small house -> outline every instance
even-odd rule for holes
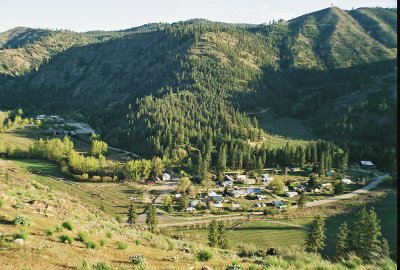
[[[298,192],[292,191],[294,192],[286,192],[286,194],[285,195],[290,198],[294,198],[292,197],[298,196]]]
[[[222,186],[225,187],[232,187],[234,183],[232,179],[232,181],[228,180],[224,180],[226,181],[222,182]]]
[[[286,191],[286,193],[289,189],[289,187],[288,186],[284,186],[284,191]]]
[[[222,208],[223,206],[221,201],[217,201],[213,203],[214,207],[218,208]]]
[[[342,180],[341,178],[341,182],[344,184],[350,184],[353,182],[351,180],[347,178],[343,178]]]
[[[364,169],[374,169],[374,164],[370,161],[360,161],[360,167]]]
[[[209,196],[207,197],[211,197],[219,195],[215,192],[213,191],[212,191],[208,191],[207,195]]]
[[[146,182],[147,185],[154,185],[156,182],[155,181],[151,179],[147,179]]]
[[[257,199],[260,200],[264,200],[268,198],[264,195],[257,195]]]
[[[190,201],[189,205],[191,206],[189,207],[196,208],[200,201],[198,200],[192,200],[193,201]]]
[[[227,175],[225,175],[225,181],[232,181],[233,183],[234,180],[231,176]]]
[[[332,185],[330,184],[332,183],[324,183],[320,186],[324,189],[330,189]]]
[[[211,196],[211,199],[214,204],[218,202],[222,202],[223,201],[223,197],[221,195],[217,195],[215,196]]]
[[[256,179],[246,178],[248,179],[243,180],[242,183],[247,185],[251,185],[256,183]]]
[[[281,200],[273,200],[272,203],[272,205],[277,206],[275,207],[282,206],[283,205],[283,201]]]
[[[231,207],[233,209],[235,209],[240,208],[240,204],[239,204],[232,202]]]
[[[247,181],[247,176],[245,175],[237,175],[236,177],[237,181],[242,182],[243,183],[246,179]]]
[[[196,211],[197,210],[193,207],[188,207],[187,209],[186,207],[186,212],[190,212],[191,213]]]
[[[162,174],[162,180],[165,181],[170,181],[171,179],[171,175],[165,172]]]
[[[261,188],[250,188],[246,189],[247,194],[260,194],[261,192]]]
[[[177,199],[182,197],[182,194],[178,193],[176,194],[175,195],[176,200]]]
[[[242,189],[240,190],[233,190],[231,193],[232,196],[236,198],[245,196],[247,195],[247,191]]]

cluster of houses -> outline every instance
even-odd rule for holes
[[[172,173],[170,174],[166,172],[164,172],[161,176],[161,178],[157,177],[158,176],[153,176],[147,179],[146,182],[147,185],[153,185],[157,183],[168,182],[178,182],[180,178],[179,174],[175,173]]]
[[[256,184],[256,179],[254,178],[249,178],[245,175],[244,174],[240,174],[235,176],[237,182],[240,182],[241,184],[248,185],[252,185]],[[233,187],[235,181],[234,176],[229,175],[225,175],[225,179],[221,184],[222,187]],[[274,178],[268,174],[262,174],[261,179],[262,182],[266,182],[268,185],[273,179],[274,181]]]

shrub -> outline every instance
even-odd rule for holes
[[[86,248],[91,249],[95,249],[96,248],[96,244],[94,242],[90,241],[88,241],[84,242],[84,243],[86,247]]]
[[[116,216],[116,218],[115,218],[118,223],[122,223],[122,218],[120,216]]]
[[[14,224],[18,226],[29,226],[33,223],[31,221],[28,217],[21,215],[20,215],[16,217],[14,221]]]
[[[76,240],[81,242],[83,243],[87,241],[88,239],[88,234],[85,232],[79,231],[77,235]]]
[[[227,270],[241,270],[243,269],[240,265],[235,262],[234,262],[225,269]],[[249,269],[251,269],[250,267]],[[253,267],[252,269],[254,269]]]
[[[67,235],[61,235],[59,238],[59,240],[63,243],[65,243],[72,244],[73,240],[71,236]]]
[[[106,233],[106,237],[111,239],[112,237],[112,233],[113,232],[109,231]]]
[[[207,261],[211,259],[212,258],[212,254],[211,251],[207,250],[203,250],[199,251],[196,255],[197,259],[200,261]]]
[[[1,198],[0,200],[0,208],[3,207],[4,203],[4,202]]]
[[[63,230],[63,228],[62,227],[57,225],[55,229],[55,232],[62,232]]]
[[[256,246],[252,244],[240,244],[238,247],[239,250],[238,255],[241,257],[251,257],[256,256],[256,255],[258,252],[258,250]]]
[[[93,270],[113,270],[113,268],[109,265],[107,263],[99,262],[95,265],[93,265]]]
[[[117,242],[117,248],[121,250],[123,250],[127,249],[127,244],[124,242],[121,241]]]
[[[130,263],[136,266],[145,266],[146,264],[146,263],[145,259],[143,255],[135,255],[131,257],[130,256],[129,261]]]
[[[73,229],[73,227],[71,223],[67,221],[62,223],[62,227],[68,230],[72,231]]]
[[[141,243],[141,241],[137,239],[136,238],[135,243],[136,245],[140,245]]]
[[[99,244],[101,247],[104,247],[106,243],[107,242],[103,239],[100,239]]]
[[[20,238],[25,240],[27,239],[29,234],[26,229],[21,229],[17,234],[16,232],[13,236],[13,239],[17,239]]]
[[[45,229],[44,231],[45,235],[49,237],[53,235],[53,231],[50,229]]]

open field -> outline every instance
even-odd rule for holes
[[[0,133],[0,142],[4,143],[5,146],[12,146],[19,149],[23,150],[27,150],[29,146],[29,145],[33,143],[33,139],[37,137],[39,134],[37,130],[34,130],[30,128],[27,127],[23,129],[15,129],[15,128],[8,130],[4,133]]]
[[[59,170],[58,165],[43,160],[27,159],[23,159],[19,160],[13,160],[14,163],[20,167],[32,173],[36,173],[40,172],[46,175],[33,174],[32,177],[40,183],[62,192],[67,192],[78,199],[85,203],[100,208],[102,204],[104,207],[104,212],[113,217],[119,216],[123,219],[126,219],[127,210],[130,202],[128,198],[131,196],[137,196],[138,190],[136,187],[129,184],[107,183],[89,183],[65,182],[59,181],[51,177],[64,177]],[[139,214],[144,211],[145,204],[136,201],[135,205]]]

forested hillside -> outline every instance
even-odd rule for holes
[[[269,135],[260,129],[256,118],[247,116],[245,112],[254,112],[269,108],[279,117],[290,116],[302,120],[321,138],[333,141],[344,149],[350,149],[350,159],[371,159],[381,167],[394,167],[395,161],[397,58],[397,9],[367,8],[346,11],[333,7],[290,20],[255,26],[218,23],[202,20],[193,20],[171,24],[152,24],[117,32],[98,32],[76,33],[68,31],[22,30],[0,34],[0,95],[0,106],[6,108],[22,107],[33,113],[46,112],[79,112],[113,144],[133,150],[145,156],[157,155],[175,159],[186,159],[192,152],[198,163],[199,154],[212,160],[210,164],[217,164],[220,159],[216,154],[225,151],[231,162],[238,153],[250,156],[252,166],[260,160],[256,149],[246,150],[250,145],[266,143],[264,147],[275,148],[267,139]]]

